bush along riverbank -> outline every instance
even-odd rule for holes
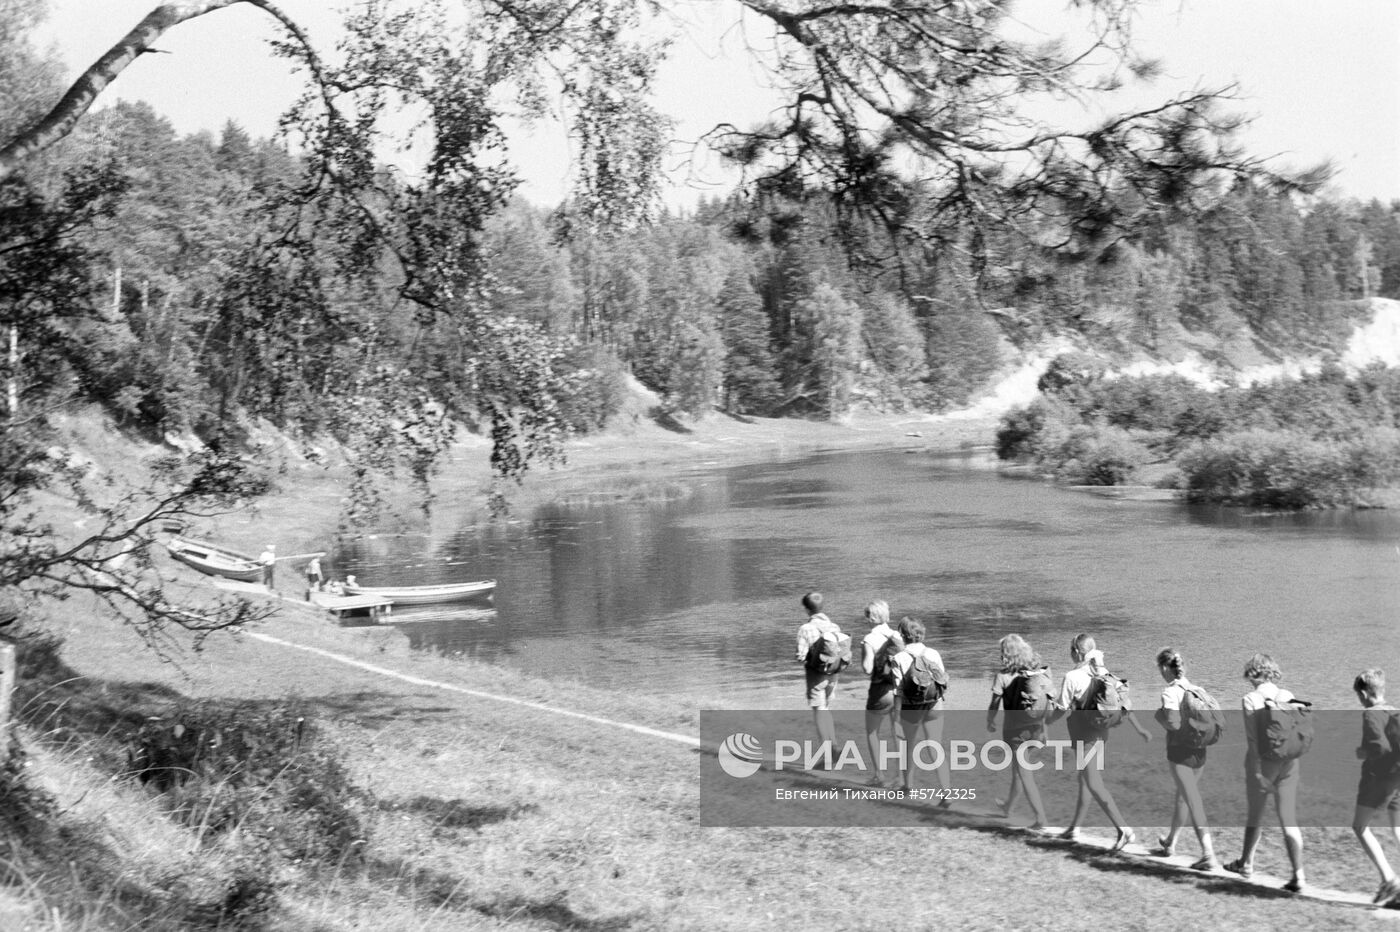
[[[1026,463],[1065,482],[1088,485],[1128,485],[1155,474],[1158,487],[1179,490],[1187,499],[1278,509],[1379,505],[1394,502],[1400,481],[1400,369],[1376,363],[1351,376],[1335,365],[1298,378],[1211,390],[1178,375],[1109,378],[1088,360],[1061,357],[1039,381],[1040,398],[1005,414],[997,431],[996,454],[1004,460]]]

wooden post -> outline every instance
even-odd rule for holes
[[[0,760],[7,759],[10,745],[10,725],[12,698],[16,672],[15,649],[12,644],[0,645]]]

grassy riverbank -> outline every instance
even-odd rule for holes
[[[306,613],[289,614],[268,628],[280,638],[414,677],[408,682],[246,636],[216,640],[180,673],[141,649],[97,646],[118,632],[101,631],[64,651],[74,667],[108,671],[49,692],[70,715],[108,703],[155,713],[195,696],[230,701],[295,695],[325,723],[322,741],[342,754],[361,797],[368,841],[358,858],[336,866],[284,864],[275,873],[277,906],[250,927],[283,930],[633,929],[916,928],[1081,928],[1087,909],[1113,909],[1115,926],[1154,928],[1162,915],[1210,929],[1276,927],[1353,928],[1360,913],[1279,897],[1246,894],[1221,881],[1135,869],[1114,858],[990,829],[939,827],[936,821],[911,829],[708,829],[697,825],[696,751],[680,743],[425,685],[436,680],[668,731],[694,735],[694,711],[648,697],[622,695],[409,652],[390,632],[335,629]],[[231,843],[207,846],[159,817],[143,789],[111,779],[101,766],[103,734],[66,735],[60,710],[24,736],[35,751],[31,775],[57,795],[62,821],[94,836],[120,865],[97,898],[72,883],[57,920],[33,922],[33,929],[163,928],[148,915],[115,922],[132,890],[182,877],[193,891],[222,889]],[[1358,888],[1371,882],[1355,842],[1342,830],[1323,840],[1310,833],[1313,881]],[[1271,831],[1259,866],[1278,871],[1284,858]],[[29,903],[55,882],[35,875]],[[1235,833],[1222,832],[1221,850],[1229,852]]]
[[[1108,915],[1121,928],[1155,928],[1164,920],[1211,929],[1277,927],[1354,928],[1363,913],[1247,893],[1217,880],[1140,871],[1112,858],[992,830],[929,825],[903,830],[710,829],[698,826],[697,751],[683,743],[491,698],[505,696],[688,736],[695,735],[698,703],[595,689],[566,672],[550,679],[410,650],[395,630],[339,628],[296,606],[244,635],[212,638],[198,654],[173,646],[175,663],[162,661],[124,630],[73,600],[51,624],[65,639],[60,662],[35,671],[20,693],[30,757],[24,780],[55,797],[40,832],[10,799],[4,856],[13,882],[0,901],[0,928],[39,930],[246,928],[274,930],[511,930],[1080,928]],[[320,722],[319,744],[344,760],[364,840],[334,864],[278,858],[261,846],[252,823],[215,836],[206,821],[183,827],[164,817],[148,790],[112,775],[123,769],[122,730],[202,701],[275,707],[294,698]],[[647,483],[671,483],[690,464],[789,456],[810,450],[902,447],[953,449],[988,439],[990,424],[932,419],[881,419],[836,426],[778,422],[728,423],[717,418],[681,435],[645,421],[574,446],[570,471],[533,477],[518,493],[519,505],[587,494],[626,494]],[[334,525],[337,478],[309,468],[288,470],[279,493],[248,515],[227,516],[211,528],[232,541],[310,550]],[[466,445],[439,482],[443,526],[482,507],[485,452]],[[1372,876],[1349,832],[1314,840],[1313,882],[1355,889],[1373,887]],[[1260,868],[1279,870],[1283,854],[1272,830],[1260,855]],[[1220,850],[1231,855],[1236,833],[1225,832]],[[437,688],[442,681],[474,693]]]

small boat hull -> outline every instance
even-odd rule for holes
[[[244,582],[257,582],[261,580],[262,566],[250,557],[208,543],[177,537],[164,544],[173,559],[208,575]]]
[[[496,580],[483,580],[474,582],[434,585],[389,587],[366,586],[348,583],[344,585],[345,594],[360,596],[376,596],[390,600],[395,606],[402,605],[430,604],[491,598],[496,585]]]

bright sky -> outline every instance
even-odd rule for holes
[[[1278,157],[1277,165],[1301,167],[1330,158],[1339,170],[1334,185],[1343,195],[1400,200],[1400,1],[1386,0],[1161,0],[1147,3],[1136,33],[1141,51],[1164,60],[1167,74],[1155,84],[1157,97],[1237,81],[1243,98],[1241,109],[1257,117],[1243,139],[1252,153]],[[279,116],[302,86],[284,60],[272,57],[264,41],[275,34],[271,18],[250,6],[238,4],[174,28],[157,45],[172,54],[143,55],[107,89],[104,100],[146,100],[183,132],[219,129],[232,118],[255,136],[272,136]],[[735,6],[726,0],[693,0],[668,6],[694,26],[677,45],[661,73],[660,107],[678,120],[676,137],[686,142],[726,119],[742,126],[764,115],[763,96],[738,54],[745,37],[718,24],[733,22]],[[49,0],[53,13],[43,33],[76,75],[156,5],[158,0]],[[559,126],[541,125],[513,140],[513,154],[527,181],[523,193],[535,203],[554,204],[564,195],[568,162],[568,144]],[[726,182],[713,161],[696,168],[681,165],[687,146],[678,148],[669,203],[684,204]],[[336,30],[335,0],[282,0],[279,6],[304,25],[318,45],[330,46]],[[1058,0],[1031,0],[1039,16]]]

